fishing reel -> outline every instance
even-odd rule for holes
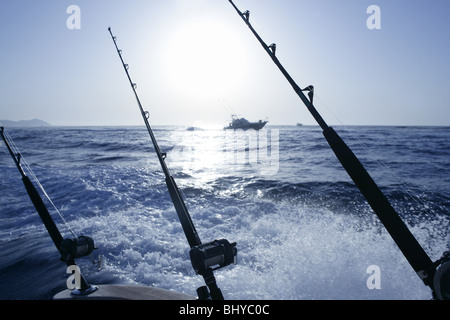
[[[437,299],[442,300],[450,300],[450,251],[446,251],[438,262],[439,262],[439,266],[437,268],[435,272],[433,281],[434,287],[434,292]]]
[[[75,239],[65,239],[62,241],[59,249],[61,254],[61,261],[71,261],[78,258],[90,255],[96,247],[95,247],[93,239],[89,237],[85,236],[81,236]]]
[[[197,274],[203,275],[207,272],[212,270],[213,271],[226,266],[237,263],[237,253],[236,242],[230,244],[228,240],[223,239],[219,240],[215,240],[212,242],[192,247],[190,251],[190,256],[192,265]]]

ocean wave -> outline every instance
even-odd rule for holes
[[[403,257],[384,228],[327,146],[319,130],[312,130],[280,129],[280,154],[277,173],[263,176],[259,167],[251,164],[238,166],[222,161],[225,135],[217,131],[191,132],[161,128],[157,133],[163,149],[168,152],[168,165],[181,191],[200,237],[205,242],[223,237],[238,244],[238,264],[216,272],[217,282],[228,299],[429,299],[430,293]],[[160,287],[195,295],[195,288],[203,285],[201,277],[196,276],[189,261],[189,248],[165,184],[165,179],[144,128],[54,128],[46,131],[15,129],[12,135],[55,204],[67,221],[67,226],[52,209],[51,213],[64,236],[70,236],[69,226],[78,235],[92,236],[98,248],[94,253],[95,258],[104,257],[101,271],[87,259],[80,259],[79,265],[89,282],[96,283],[128,282]],[[450,206],[447,150],[449,145],[449,130],[418,128],[364,128],[354,129],[375,150],[374,155],[365,153],[365,148],[352,140],[351,145],[369,166],[380,186],[418,240],[433,260],[449,249],[448,214]],[[0,163],[0,177],[2,192],[0,199],[0,285],[9,289],[0,294],[1,299],[51,298],[52,293],[65,289],[66,270],[30,201],[10,156],[2,149]],[[382,273],[382,290],[369,290],[366,285],[367,267],[378,264]],[[390,169],[400,173],[405,183],[391,176],[378,174],[376,158],[384,153]],[[400,155],[399,149],[404,141],[422,136],[406,147],[410,155]],[[184,154],[185,164],[175,161],[181,150],[193,150],[193,154]],[[438,144],[428,143],[428,137],[436,137]],[[382,139],[394,138],[399,140],[386,143]],[[430,147],[432,152],[417,152]]]

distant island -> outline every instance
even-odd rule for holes
[[[42,120],[37,119],[33,119],[31,120],[22,120],[18,121],[4,120],[0,120],[0,124],[1,124],[6,127],[47,127],[52,125]]]

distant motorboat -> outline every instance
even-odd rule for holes
[[[203,129],[198,127],[194,127],[193,126],[189,127],[185,130],[190,131],[203,131]]]
[[[259,130],[263,128],[268,122],[269,121],[264,121],[260,120],[257,122],[251,122],[244,118],[237,118],[234,114],[232,117],[232,122],[229,123],[229,126],[223,128],[226,130],[229,129],[241,129],[245,130],[250,129]]]

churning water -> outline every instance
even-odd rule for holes
[[[163,151],[167,152],[167,164],[182,192],[196,228],[203,242],[224,238],[237,243],[238,263],[215,272],[218,284],[227,299],[431,299],[430,291],[420,280],[343,169],[327,144],[318,126],[294,127],[280,126],[257,132],[230,132],[222,130],[187,130],[177,127],[157,127],[154,133]],[[194,273],[189,258],[189,248],[166,187],[164,177],[145,128],[141,127],[51,127],[14,129],[7,130],[67,223],[51,211],[63,235],[70,238],[69,227],[78,235],[92,236],[98,249],[93,254],[94,261],[101,257],[102,264],[91,262],[88,257],[76,261],[89,283],[134,283],[165,288],[195,295],[195,289],[204,284],[202,278]],[[450,167],[450,127],[336,127],[337,131],[361,160],[433,261],[449,249]],[[47,299],[66,288],[66,268],[26,193],[19,173],[5,146],[0,143],[0,299]],[[367,282],[373,264],[380,269],[380,289],[368,289]]]

